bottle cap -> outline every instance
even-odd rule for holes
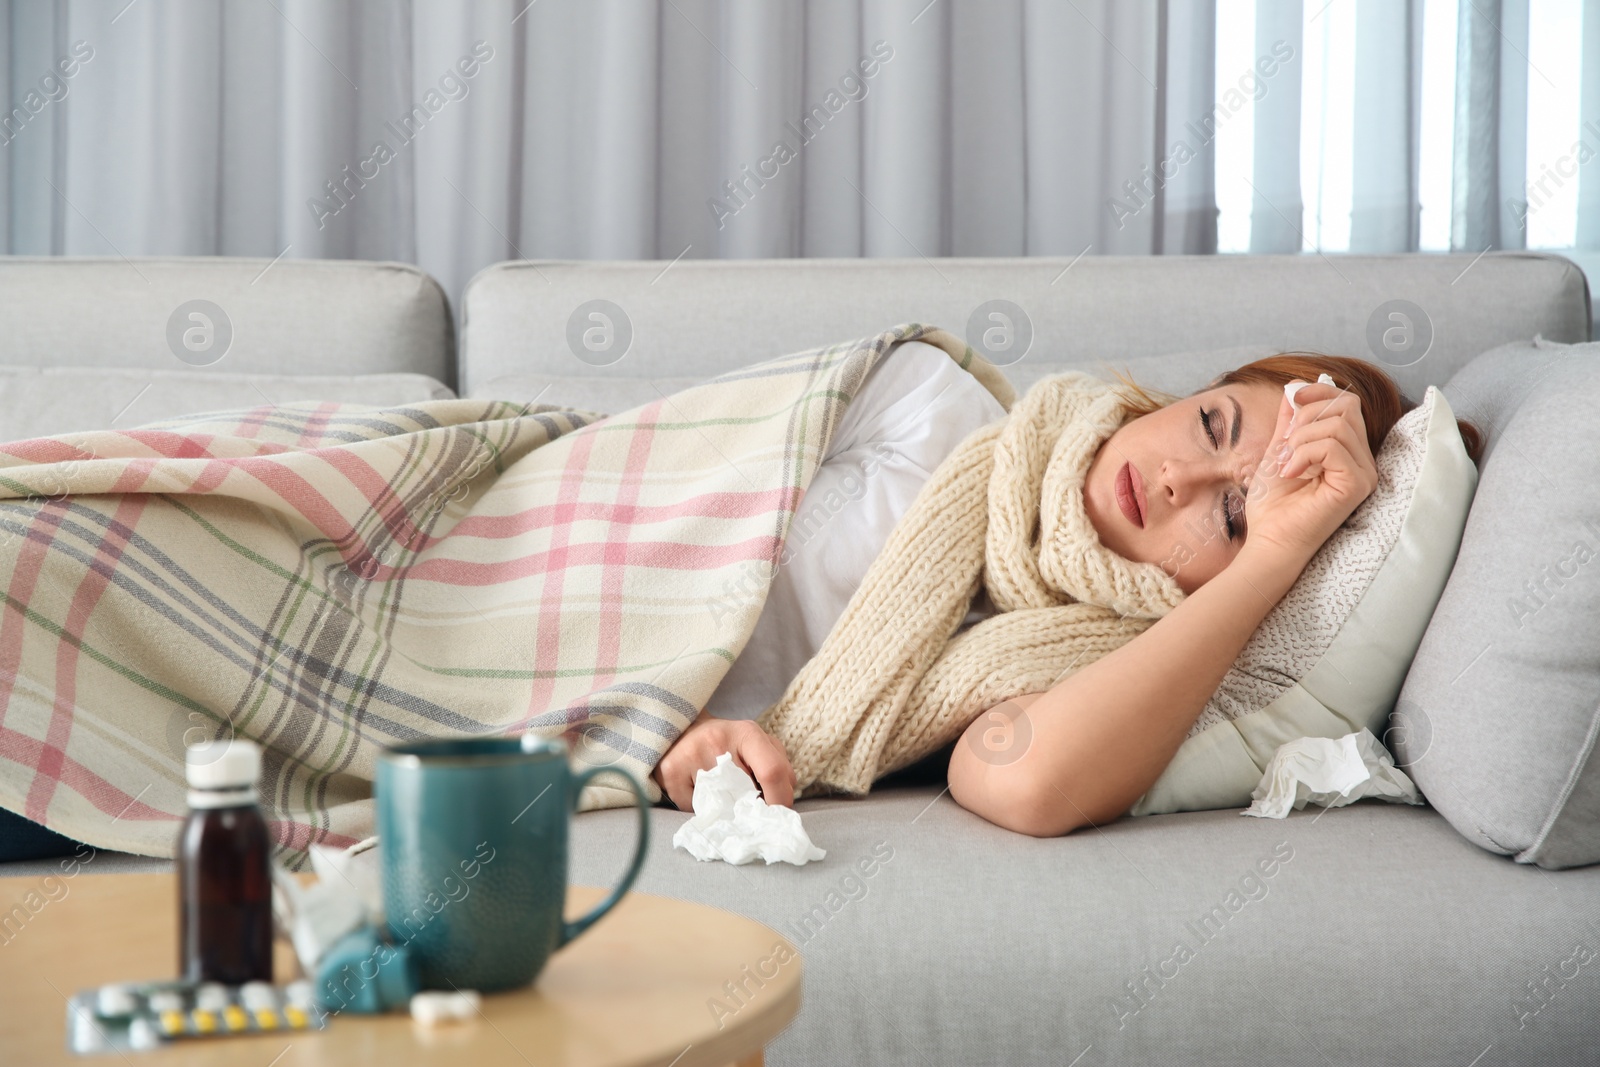
[[[238,738],[206,742],[189,746],[186,751],[186,775],[189,786],[195,789],[238,789],[255,785],[260,772],[261,758],[260,749],[254,742]]]

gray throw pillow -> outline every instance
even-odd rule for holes
[[[1492,348],[1455,374],[1446,385],[1460,412],[1489,434],[1480,481],[1452,573],[1399,695],[1386,738],[1399,764],[1458,831],[1485,849],[1550,869],[1600,863],[1600,617],[1600,414],[1600,343],[1565,345],[1536,339]]]

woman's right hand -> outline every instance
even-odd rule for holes
[[[1303,386],[1297,393],[1298,415],[1285,395],[1282,401],[1274,434],[1246,495],[1245,517],[1247,532],[1246,547],[1254,553],[1288,554],[1303,565],[1376,487],[1377,475],[1357,394],[1333,385],[1314,383]],[[1280,449],[1287,449],[1287,458],[1280,459]]]
[[[732,754],[733,762],[753,778],[764,800],[769,804],[793,807],[795,775],[782,744],[753,720],[721,719],[702,712],[661,758],[651,775],[676,807],[684,811],[691,811],[695,775],[700,770],[713,768],[719,755],[725,752]]]

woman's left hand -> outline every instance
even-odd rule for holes
[[[720,753],[730,753],[734,764],[751,776],[767,804],[793,807],[796,777],[782,743],[753,720],[720,719],[702,710],[694,721],[667,750],[651,774],[671,802],[681,810],[691,811],[695,779],[699,771],[714,768]]]
[[[1258,552],[1276,549],[1306,562],[1376,486],[1378,479],[1357,394],[1333,385],[1314,383],[1303,386],[1297,393],[1298,412],[1283,398],[1276,430],[1251,483],[1246,500],[1247,546]]]

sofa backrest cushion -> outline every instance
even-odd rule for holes
[[[1600,616],[1600,485],[1596,412],[1600,410],[1600,343],[1564,345],[1537,339],[1489,350],[1453,378],[1446,388],[1489,437],[1479,486],[1453,570],[1391,716],[1388,739],[1398,762],[1438,810],[1468,839],[1491,851],[1546,868],[1600,863]]]
[[[433,279],[412,265],[381,262],[213,257],[134,258],[0,257],[0,365],[39,367],[62,366],[231,373],[335,375],[410,373],[427,375],[452,387],[455,383],[453,326],[445,294]]]
[[[770,357],[875,333],[908,320],[939,325],[965,337],[1022,386],[1032,383],[1032,364],[1090,367],[1099,359],[1117,363],[1153,355],[1255,344],[1369,358],[1388,366],[1408,396],[1418,399],[1488,347],[1540,333],[1569,343],[1589,339],[1590,310],[1585,275],[1567,259],[1549,253],[1495,252],[1486,254],[1009,257],[1003,258],[616,261],[513,261],[490,266],[475,277],[463,297],[460,392],[477,397],[492,380],[513,374],[558,378],[699,380]],[[570,403],[557,385],[544,402]]]
[[[1217,375],[1278,351],[1273,346],[1247,345],[1212,350],[1177,352],[1116,361],[1094,359],[1071,363],[1022,362],[1001,369],[1020,395],[1043,377],[1071,370],[1085,371],[1112,381],[1112,370],[1118,370],[1143,387],[1182,396],[1201,389]],[[652,402],[698,383],[696,378],[677,376],[642,378],[607,378],[595,376],[555,376],[547,374],[512,374],[499,377],[477,388],[475,398],[508,400],[520,403],[551,403],[610,415]]]

